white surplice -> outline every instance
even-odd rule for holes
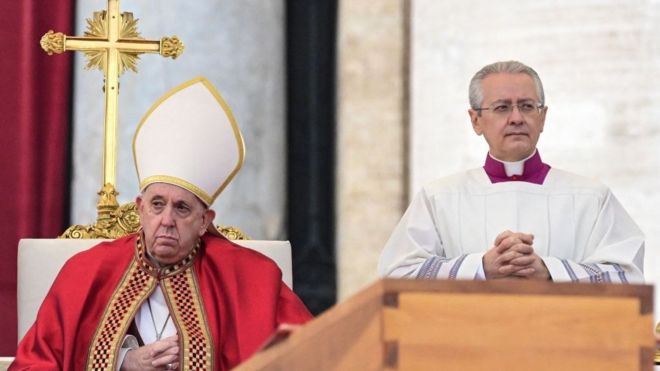
[[[594,180],[552,168],[541,185],[518,181],[492,183],[482,167],[432,182],[423,188],[415,197],[385,246],[379,261],[379,272],[381,276],[419,278],[478,279],[485,251],[492,247],[496,236],[506,230],[534,234],[533,249],[545,262],[553,281],[643,283],[644,235],[607,187]]]

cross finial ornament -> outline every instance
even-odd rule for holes
[[[94,12],[93,17],[87,20],[87,30],[84,36],[69,36],[50,30],[42,38],[40,44],[49,55],[62,53],[66,51],[81,51],[87,56],[87,69],[99,69],[104,73],[105,118],[103,164],[104,169],[101,193],[117,195],[115,188],[116,165],[116,133],[118,109],[119,76],[128,69],[137,72],[137,62],[141,53],[155,53],[175,59],[183,53],[184,45],[176,36],[163,38],[159,40],[145,40],[137,30],[137,21],[130,12],[120,13],[119,0],[107,0],[107,10]],[[108,200],[101,197],[97,206],[100,221],[107,220],[111,212],[119,207],[116,198],[112,197],[113,207],[108,207]]]

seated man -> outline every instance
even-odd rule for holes
[[[232,368],[254,353],[282,323],[302,324],[312,317],[299,298],[281,281],[281,272],[274,262],[257,252],[240,246],[221,236],[212,223],[216,212],[208,208],[241,167],[244,154],[242,137],[230,111],[212,86],[205,79],[195,79],[175,89],[151,109],[138,128],[134,138],[133,149],[141,191],[136,200],[141,226],[140,231],[114,241],[102,243],[71,258],[63,267],[40,308],[35,322],[20,343],[11,370],[35,369],[68,370],[150,370],[154,369],[223,370]]]
[[[490,148],[484,166],[438,180],[425,186],[415,197],[385,246],[379,261],[379,273],[384,276],[418,278],[477,279],[529,279],[582,282],[643,282],[644,236],[608,188],[598,182],[554,168],[543,162],[536,147],[547,113],[541,80],[533,69],[519,62],[509,61],[486,65],[472,78],[469,89],[470,107],[468,111],[475,134],[484,136]]]

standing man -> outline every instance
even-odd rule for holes
[[[114,241],[102,243],[71,258],[63,267],[40,308],[35,322],[20,343],[11,370],[37,369],[50,370],[228,370],[252,355],[282,323],[302,324],[310,319],[311,315],[300,300],[281,280],[281,271],[272,260],[252,250],[240,246],[224,238],[212,224],[215,214],[209,207],[238,171],[243,162],[244,148],[242,137],[229,108],[207,79],[198,78],[179,86],[158,101],[143,118],[134,137],[133,148],[141,192],[136,201],[141,227],[138,232]]]
[[[495,62],[484,67],[471,79],[469,90],[470,107],[468,111],[475,134],[483,135],[489,146],[484,166],[438,180],[425,186],[415,197],[385,246],[379,261],[379,273],[384,276],[416,278],[472,279],[528,279],[582,282],[643,282],[644,235],[608,188],[596,181],[554,168],[542,161],[536,146],[544,127],[547,110],[542,83],[537,73],[531,68],[517,61]]]

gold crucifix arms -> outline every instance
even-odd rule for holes
[[[132,13],[126,12],[122,13],[118,16],[109,12],[114,8],[109,5],[109,10],[94,12],[93,17],[87,20],[87,30],[84,37],[67,36],[60,32],[48,31],[42,38],[40,42],[42,48],[50,55],[54,53],[59,54],[69,50],[78,50],[84,53],[88,61],[87,68],[92,69],[96,68],[106,73],[108,62],[114,62],[119,64],[118,69],[120,75],[128,69],[137,72],[137,61],[141,53],[158,53],[164,57],[171,57],[175,59],[182,54],[184,47],[183,43],[175,36],[171,37],[164,37],[159,40],[145,40],[137,30],[138,20],[134,18]],[[106,54],[113,49],[117,51],[119,57],[117,61],[106,61]]]
[[[48,31],[40,41],[42,48],[50,55],[67,51],[82,51],[87,59],[87,69],[100,69],[104,75],[105,117],[103,164],[103,180],[99,194],[101,196],[97,205],[98,214],[98,224],[104,225],[118,207],[115,188],[117,137],[119,76],[127,70],[137,71],[137,62],[141,53],[158,53],[163,56],[175,59],[183,53],[184,45],[176,36],[163,38],[159,40],[145,40],[137,30],[137,21],[130,12],[120,13],[119,0],[107,0],[107,10],[94,12],[93,17],[87,20],[87,29],[84,36],[67,36],[60,32]]]
[[[108,0],[107,10],[95,12],[92,19],[87,19],[87,30],[83,37],[67,36],[58,32],[49,31],[41,38],[41,46],[50,56],[54,53],[62,53],[68,50],[78,50],[84,53],[88,61],[87,68],[99,68],[104,74],[105,108],[105,125],[103,158],[104,176],[102,187],[105,188],[109,184],[113,189],[115,185],[116,163],[116,130],[118,113],[118,98],[119,76],[127,69],[137,71],[136,64],[140,53],[158,53],[166,57],[175,58],[182,54],[184,47],[183,43],[175,36],[159,40],[149,40],[143,39],[137,29],[137,20],[133,18],[133,14],[128,12],[120,13],[119,6],[119,0]]]

